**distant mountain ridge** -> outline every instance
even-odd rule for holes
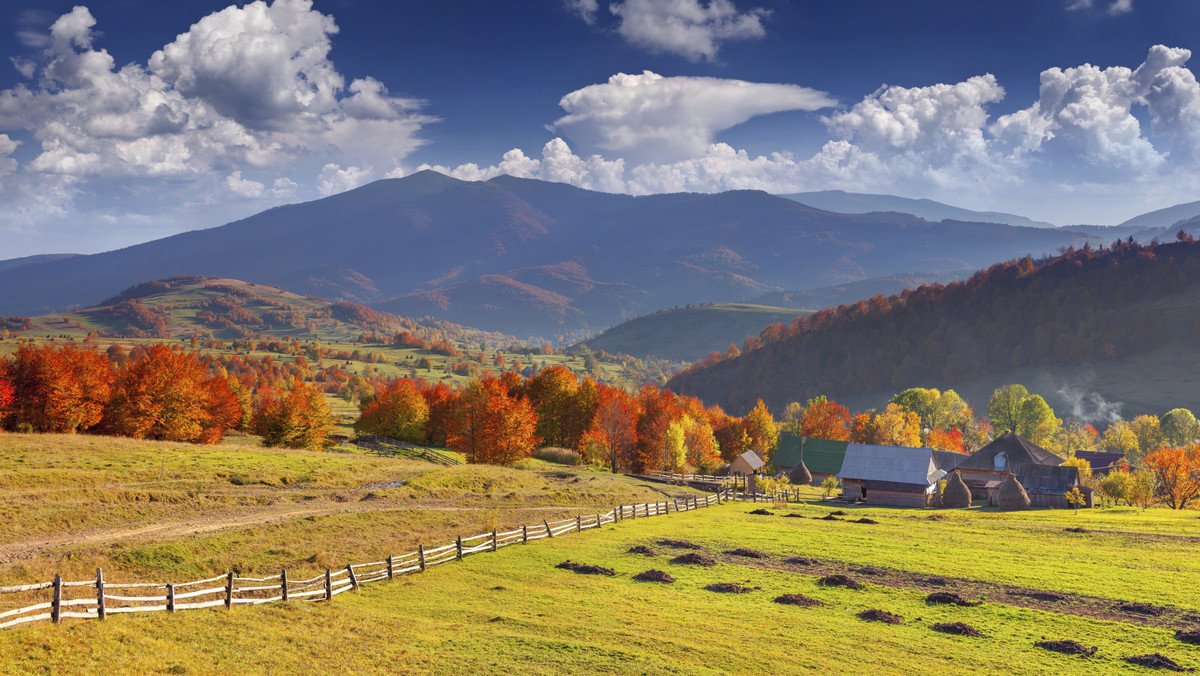
[[[293,292],[367,303],[402,314],[427,314],[484,329],[522,336],[555,336],[610,326],[628,318],[667,307],[742,300],[774,291],[820,287],[888,274],[984,267],[998,260],[1029,254],[1039,255],[1100,240],[1087,234],[986,223],[926,220],[903,214],[845,215],[819,210],[759,191],[635,196],[588,191],[563,184],[503,176],[484,182],[465,182],[426,170],[404,178],[384,180],[320,200],[275,208],[223,226],[185,233],[123,249],[0,271],[0,315],[33,315],[92,305],[134,284],[150,279],[191,274],[224,277],[277,286]]]
[[[840,190],[828,190],[779,195],[822,210],[848,214],[862,214],[876,212],[893,212],[911,214],[932,222],[947,220],[1004,224],[1025,227],[1053,228],[1057,226],[1047,222],[1038,221],[1022,216],[1000,212],[970,210],[923,198],[917,199],[881,194],[853,193]]]

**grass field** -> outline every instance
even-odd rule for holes
[[[888,674],[1046,673],[1154,673],[1121,658],[1160,652],[1186,667],[1200,667],[1200,648],[1174,639],[1174,630],[1189,625],[1184,616],[1200,613],[1200,512],[1126,509],[1022,512],[880,509],[816,503],[782,507],[736,503],[666,517],[628,520],[604,529],[502,549],[339,596],[331,602],[164,613],[28,626],[0,632],[0,669],[7,673],[460,673],[765,674],[836,672]],[[5,541],[35,542],[53,533],[34,535],[59,489],[78,505],[95,504],[97,515],[68,519],[67,532],[77,535],[206,517],[223,526],[201,534],[129,535],[101,543],[77,542],[21,555],[0,565],[0,585],[44,579],[46,571],[66,567],[68,579],[85,579],[101,564],[110,580],[189,579],[234,565],[248,573],[309,570],[361,561],[500,527],[663,497],[660,490],[687,491],[621,477],[532,463],[521,469],[433,466],[361,455],[264,450],[247,445],[204,448],[102,439],[0,436],[0,497]],[[106,509],[99,495],[157,489],[180,499],[142,513]],[[687,540],[718,562],[711,568],[673,564],[663,538]],[[1033,646],[1042,639],[1072,639],[1099,650],[1090,658],[1061,655]],[[985,602],[976,607],[926,605],[930,591],[953,591]],[[964,621],[986,636],[974,638],[935,633],[934,622]],[[613,568],[613,577],[573,574],[554,565],[566,560]],[[817,578],[841,572],[865,583],[861,590],[819,586]],[[899,625],[862,621],[855,614],[871,608],[902,616]],[[666,571],[677,580],[671,585],[633,581],[632,576],[652,568]],[[803,594],[825,604],[808,608],[772,603],[782,593]],[[1036,602],[1009,594],[1014,590],[1062,593],[1062,601]],[[711,583],[735,583],[752,589],[743,595],[705,591]],[[274,522],[226,520],[230,507],[243,518],[283,510]],[[1152,605],[1158,617],[1118,610],[1127,601]],[[759,551],[765,558],[736,557],[725,552],[740,547]],[[319,505],[320,514],[288,516],[308,504]],[[820,520],[836,508],[849,512],[840,520]],[[627,552],[634,545],[650,546],[653,556]],[[405,482],[402,487],[370,488],[384,481]],[[784,561],[796,556],[812,558],[805,566]],[[944,576],[946,587],[927,583],[930,576]],[[748,513],[765,506],[774,516]]]

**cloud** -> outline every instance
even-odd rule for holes
[[[609,5],[610,11],[619,18],[618,33],[630,44],[655,52],[674,53],[694,61],[715,59],[722,43],[727,40],[763,38],[766,34],[762,21],[770,15],[765,9],[754,9],[740,13],[731,0],[710,0],[706,6],[699,0],[625,0]]]
[[[10,157],[15,151],[20,142],[10,138],[7,134],[0,134],[0,176],[14,172],[17,168],[18,164],[16,160]]]
[[[1133,0],[1112,0],[1103,11],[1110,15],[1118,15],[1132,12],[1133,8]],[[1096,4],[1095,0],[1072,0],[1066,4],[1066,10],[1073,11],[1092,10],[1096,9]]]
[[[358,187],[370,181],[373,177],[373,173],[369,168],[365,169],[355,166],[350,166],[344,169],[339,164],[329,163],[324,166],[317,179],[316,186],[318,193],[325,196],[347,191]]]
[[[565,8],[581,17],[589,25],[596,23],[596,15],[599,9],[598,0],[564,0]]]
[[[639,75],[616,74],[605,83],[589,86],[565,95],[558,104],[568,113],[550,125],[553,131],[569,136],[579,146],[623,154],[630,160],[672,160],[701,155],[712,142],[716,133],[747,121],[757,115],[796,110],[811,111],[836,105],[836,101],[825,93],[797,85],[755,83],[738,80],[701,77],[663,77],[648,70]]]
[[[258,198],[264,193],[265,187],[263,183],[243,178],[240,170],[236,170],[225,178],[225,183],[231,193],[237,196],[247,198]]]

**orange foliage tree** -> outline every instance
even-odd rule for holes
[[[14,400],[14,392],[12,386],[6,380],[0,379],[0,421],[2,421],[7,410]]]
[[[459,394],[458,415],[448,440],[450,447],[465,454],[469,462],[508,465],[531,454],[538,440],[535,434],[537,418],[527,398],[510,396],[508,389],[502,381],[493,377],[472,380]]]
[[[614,474],[632,463],[637,441],[636,423],[639,412],[638,403],[631,395],[617,388],[604,387],[599,390],[598,401],[592,424],[582,437],[579,446],[581,453],[590,460],[606,460]]]
[[[637,439],[634,452],[630,464],[630,470],[637,475],[652,469],[660,469],[670,466],[670,461],[667,455],[667,436],[671,423],[679,417],[681,413],[674,394],[667,390],[661,390],[653,384],[646,384],[638,391],[639,414],[636,425]]]
[[[963,438],[963,433],[957,429],[946,430],[940,429],[933,429],[927,434],[924,442],[927,447],[940,450],[966,454]]]
[[[13,390],[14,401],[4,419],[6,428],[43,432],[73,433],[90,429],[101,421],[104,407],[110,396],[113,377],[106,355],[71,345],[56,349],[52,346],[36,347],[22,343],[11,357],[0,364],[0,375],[9,382]]]
[[[226,431],[239,425],[243,416],[242,406],[224,378],[209,376],[206,368],[194,353],[177,351],[157,343],[146,350],[138,350],[131,361],[118,373],[112,395],[105,409],[102,427],[106,432],[122,436],[186,442],[219,443]]]
[[[778,443],[779,433],[772,416],[765,403],[760,397],[753,409],[743,418],[742,425],[749,439],[750,448],[755,451],[764,462],[769,462]]]
[[[432,446],[441,447],[447,447],[449,438],[457,417],[458,395],[443,383],[439,382],[433,385],[422,382],[420,391],[428,406],[428,415],[425,430],[425,442]]]
[[[1173,509],[1183,509],[1200,495],[1200,444],[1193,444],[1176,448],[1164,446],[1144,457],[1144,463],[1154,474],[1158,481],[1159,490]]]
[[[538,416],[537,434],[545,445],[572,448],[577,447],[583,434],[590,426],[597,404],[597,385],[588,378],[581,384],[570,370],[560,364],[544,368],[524,384],[524,391]]]
[[[430,406],[418,388],[409,380],[401,378],[394,381],[381,391],[366,405],[354,426],[355,431],[383,436],[416,443],[424,443],[426,433],[426,424],[429,418]]]
[[[851,414],[846,407],[821,397],[810,402],[801,421],[801,435],[807,437],[843,441],[848,441],[850,437],[850,430]]]
[[[333,429],[332,415],[321,391],[315,387],[297,379],[285,393],[271,387],[264,387],[256,394],[251,426],[254,433],[262,436],[264,445],[297,448],[323,449],[332,444],[327,438]]]

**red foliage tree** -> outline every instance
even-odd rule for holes
[[[536,416],[527,399],[510,397],[504,383],[493,377],[472,380],[460,393],[457,420],[448,440],[450,447],[465,454],[469,462],[508,465],[531,454],[537,441],[535,433]]]
[[[1158,481],[1160,492],[1173,509],[1183,509],[1200,495],[1200,444],[1193,444],[1176,448],[1164,446],[1144,457],[1144,463],[1155,475]]]
[[[614,474],[632,464],[637,442],[638,403],[631,395],[620,389],[601,386],[598,391],[598,401],[591,425],[581,438],[578,449],[589,459],[601,459],[606,460]]]
[[[10,429],[26,429],[36,432],[74,433],[87,430],[99,423],[102,418],[104,407],[110,395],[113,376],[105,355],[71,345],[56,349],[52,346],[36,347],[22,343],[15,354],[0,366],[0,375],[12,385],[15,400],[5,418],[5,426]]]
[[[844,441],[848,441],[850,437],[850,428],[851,416],[849,411],[846,407],[822,398],[809,405],[801,422],[801,434],[806,437]]]
[[[363,410],[354,427],[356,431],[384,436],[416,443],[424,443],[430,408],[428,403],[419,390],[412,382],[406,379],[397,379],[378,393]]]
[[[630,463],[630,468],[633,473],[640,474],[648,470],[659,470],[671,466],[666,449],[666,436],[672,422],[678,418],[682,413],[674,394],[667,390],[661,390],[652,384],[646,384],[638,392],[639,415],[636,423],[637,439],[633,456]]]
[[[447,447],[449,438],[458,415],[457,410],[459,398],[457,393],[448,388],[444,383],[439,382],[433,385],[422,383],[419,389],[428,406],[428,416],[425,429],[425,442],[431,446],[440,447]]]

